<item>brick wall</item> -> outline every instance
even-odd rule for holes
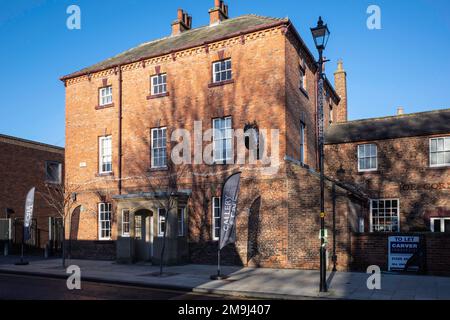
[[[410,137],[375,141],[326,145],[325,151],[326,155],[326,164],[325,170],[328,175],[354,185],[365,191],[371,199],[389,198],[399,199],[400,205],[400,232],[430,231],[430,217],[450,216],[450,167],[431,168],[429,164],[429,140],[431,136],[422,137]],[[367,143],[377,144],[378,156],[378,170],[370,172],[358,172],[357,151],[357,145]],[[368,215],[366,215],[366,231],[368,231],[369,225]],[[338,175],[338,169],[345,169],[344,174]]]
[[[365,233],[367,234],[353,234],[351,244],[351,253],[352,259],[351,266],[353,270],[366,271],[367,267],[371,265],[377,265],[384,271],[388,270],[388,237],[399,234]],[[443,233],[411,233],[405,234],[401,233],[402,236],[419,236],[423,238],[425,246],[425,257],[426,273],[436,275],[450,275],[450,235]]]
[[[68,257],[72,259],[87,259],[110,260],[115,260],[116,256],[116,241],[82,241],[72,240],[67,242],[66,246]]]
[[[45,161],[53,161],[64,162],[64,149],[53,147],[19,139],[0,137],[0,180],[2,181],[0,185],[0,217],[4,219],[6,207],[12,209],[16,212],[10,218],[16,218],[23,219],[26,195],[32,187],[36,187],[36,191],[33,216],[36,220],[39,236],[39,247],[44,248],[48,241],[48,217],[57,215],[53,208],[49,207],[39,193],[45,191],[46,172]],[[17,224],[19,231],[24,220],[20,220],[21,225]]]

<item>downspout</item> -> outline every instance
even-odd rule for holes
[[[118,83],[119,81],[118,90],[119,95],[118,108],[119,119],[118,126],[118,157],[119,155],[118,162],[118,191],[119,195],[122,194],[122,67],[120,64],[118,67]]]
[[[336,269],[337,264],[336,245],[336,196],[337,198],[336,191],[336,185],[334,182],[332,185],[332,213],[333,223],[332,221],[333,227],[333,252],[332,257],[333,267],[332,271],[337,271],[337,267]]]

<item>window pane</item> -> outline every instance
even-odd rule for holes
[[[444,219],[444,230],[442,230],[446,233],[450,233],[450,219]]]
[[[374,157],[370,158],[370,169],[376,169],[376,159],[377,158]]]
[[[437,155],[436,153],[432,153],[431,156],[431,165],[436,165],[437,163]]]
[[[437,164],[443,164],[444,162],[444,154],[443,152],[439,152],[438,154],[437,152]]]
[[[365,146],[361,145],[359,146],[358,147],[358,157],[360,158],[364,157],[364,147]]]
[[[446,151],[450,151],[450,138],[445,138],[444,147],[444,148]]]
[[[431,139],[431,152],[436,152],[437,150],[437,140],[435,139]]]
[[[437,141],[437,151],[444,151],[444,139],[440,138]]]
[[[365,157],[370,157],[371,153],[370,151],[371,147],[370,145],[366,145],[365,148]]]

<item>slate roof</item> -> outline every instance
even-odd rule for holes
[[[256,15],[245,15],[234,18],[225,20],[219,24],[212,26],[205,26],[186,31],[176,36],[171,36],[145,43],[133,48],[113,57],[71,74],[65,76],[60,79],[63,80],[111,68],[119,65],[126,64],[150,58],[167,54],[176,51],[199,46],[212,42],[218,41],[225,38],[237,36],[242,33],[246,33],[255,31],[259,29],[264,29],[283,24],[288,24],[289,20],[286,18],[282,19],[258,16]]]
[[[343,123],[332,124],[325,132],[325,144],[334,144],[351,142],[381,140],[406,137],[432,135],[437,134],[446,134],[450,133],[450,109],[438,110],[394,116],[351,121]]]
[[[59,152],[64,152],[65,148],[57,146],[43,143],[12,136],[1,134],[0,135],[0,143],[17,143],[25,146],[34,147],[32,146],[40,147],[44,147],[49,149],[53,149],[56,152],[61,153]]]

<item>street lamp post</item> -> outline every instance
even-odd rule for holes
[[[318,66],[318,98],[318,125],[319,129],[318,136],[319,158],[320,182],[320,237],[321,241],[320,254],[320,292],[327,292],[326,273],[326,259],[325,226],[325,202],[324,197],[325,187],[324,164],[324,123],[323,100],[323,84],[324,80],[323,67],[323,52],[327,44],[330,33],[326,24],[324,24],[320,16],[316,27],[310,29],[317,49],[319,53]]]

